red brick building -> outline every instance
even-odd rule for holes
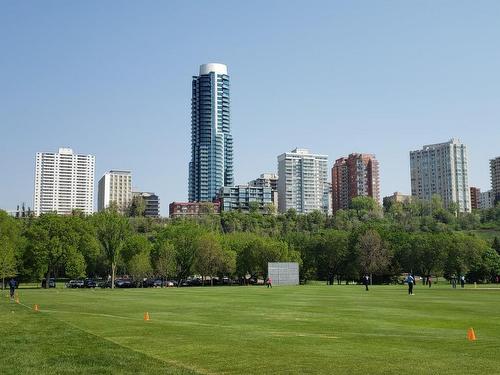
[[[474,187],[470,187],[471,208],[472,209],[477,209],[479,208],[480,194],[480,188]]]
[[[337,159],[332,169],[332,205],[334,214],[337,210],[349,208],[352,198],[359,196],[368,196],[374,198],[379,204],[380,200],[379,177],[379,164],[374,155],[370,154],[365,154],[353,153],[348,156]]]

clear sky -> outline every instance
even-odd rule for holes
[[[168,212],[168,202],[187,200],[187,176],[190,153],[190,114],[191,76],[198,74],[200,64],[219,61],[228,65],[231,80],[231,121],[235,152],[235,183],[245,183],[263,173],[277,170],[277,155],[300,146],[329,156],[330,166],[339,157],[352,152],[375,153],[380,162],[382,195],[410,191],[408,152],[425,144],[443,142],[458,136],[469,148],[469,185],[490,189],[488,160],[500,154],[500,1],[444,1],[196,1],[0,1],[0,208],[9,209],[24,201],[32,206],[34,158],[36,151],[56,151],[59,146],[71,146],[76,152],[96,155],[96,181],[109,169],[132,169],[134,186],[139,190],[156,192],[160,196],[163,216]]]

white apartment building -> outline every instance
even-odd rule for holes
[[[299,213],[309,213],[316,210],[324,210],[325,185],[327,184],[328,165],[328,156],[324,155],[312,154],[306,149],[301,149],[297,148],[289,152],[278,155],[278,210],[282,213],[290,209],[294,209]]]
[[[500,156],[490,160],[491,185],[494,202],[500,202]]]
[[[479,193],[478,206],[479,209],[489,209],[494,207],[495,197],[495,196],[492,190],[487,191]]]
[[[109,172],[105,173],[98,183],[98,211],[101,211],[110,206],[111,202],[115,202],[117,204],[119,211],[125,212],[129,206],[132,199],[132,175],[130,171],[116,170],[110,170]]]
[[[468,162],[466,145],[462,144],[458,139],[452,139],[448,142],[423,146],[422,150],[410,151],[410,158],[411,188],[412,196],[429,201],[433,195],[437,194],[442,198],[445,206],[447,207],[453,202],[457,204],[460,212],[471,212],[471,207],[470,192],[468,180]]]
[[[80,210],[86,214],[93,214],[95,158],[93,155],[74,154],[72,149],[68,148],[59,148],[58,153],[42,152],[36,153],[35,168],[34,195],[34,212],[37,216],[44,213],[53,212],[64,215],[71,214],[73,210]]]

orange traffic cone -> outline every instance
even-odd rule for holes
[[[40,310],[39,309],[39,305],[37,304],[35,304],[33,308],[35,312],[39,312]]]
[[[475,333],[473,329],[474,328],[469,328],[467,332],[467,339],[470,341],[476,341],[476,338]]]
[[[150,319],[149,313],[147,312],[145,312],[144,315],[144,321],[149,321]]]

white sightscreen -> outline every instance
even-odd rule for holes
[[[286,262],[268,262],[268,277],[270,277],[273,285],[299,285],[299,267],[298,263]]]

